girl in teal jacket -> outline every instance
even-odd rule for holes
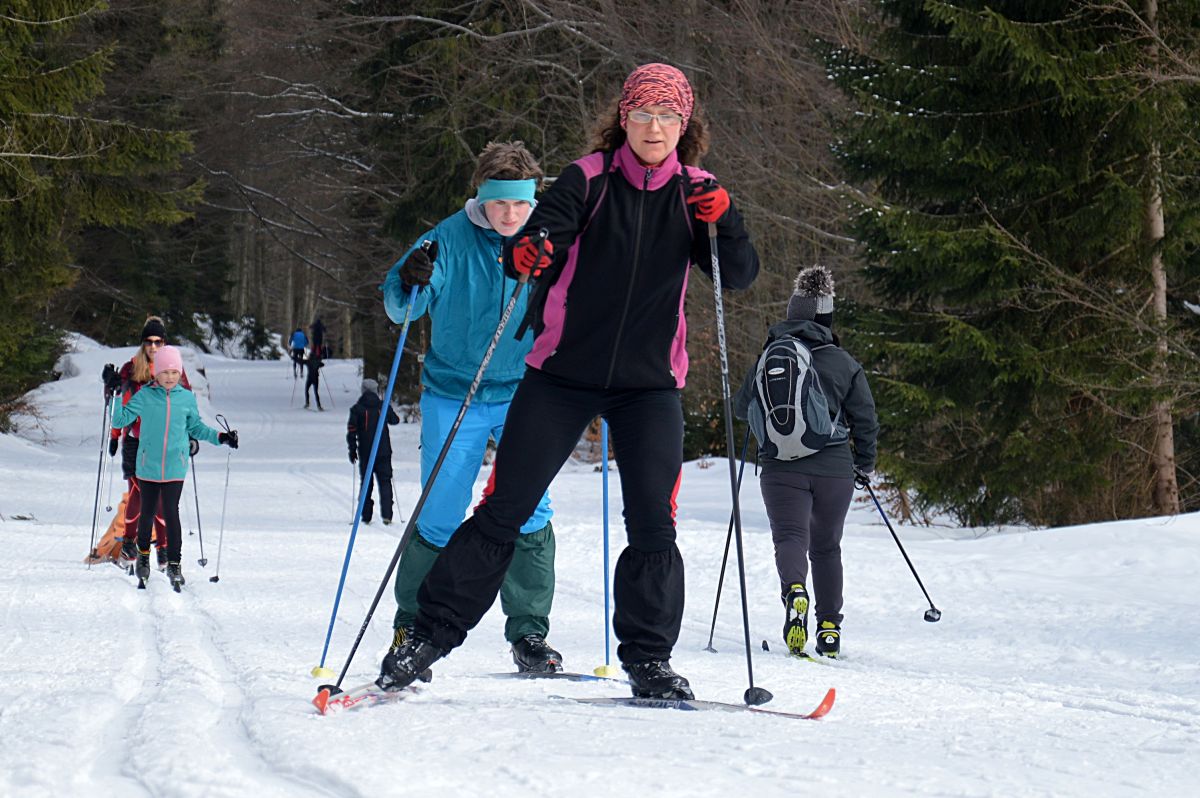
[[[176,347],[164,346],[154,358],[154,383],[135,393],[126,405],[113,401],[112,426],[117,430],[140,420],[140,441],[135,471],[144,506],[154,507],[161,498],[161,511],[167,527],[167,575],[173,586],[178,587],[185,583],[180,568],[182,538],[178,506],[187,469],[190,450],[189,438],[238,448],[237,431],[219,433],[201,421],[194,394],[179,384],[182,371],[182,356]],[[142,513],[137,530],[138,543],[137,575],[142,584],[150,576],[149,553],[154,513]]]

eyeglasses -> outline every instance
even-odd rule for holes
[[[639,124],[648,124],[657,120],[662,127],[673,127],[678,126],[682,123],[683,117],[676,113],[663,113],[655,114],[639,110],[635,110],[628,113],[628,119]]]
[[[165,340],[161,338],[151,339],[143,339],[143,345],[150,347],[158,348],[163,346],[166,344]]]

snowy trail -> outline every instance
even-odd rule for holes
[[[239,452],[204,446],[195,461],[207,568],[198,566],[199,536],[184,534],[185,592],[176,596],[156,571],[146,592],[113,566],[83,568],[97,472],[99,367],[128,357],[129,350],[103,350],[84,340],[70,357],[68,376],[33,393],[43,417],[0,439],[0,538],[18,555],[0,574],[0,654],[9,665],[10,698],[0,709],[0,796],[354,796],[459,794],[528,795],[788,796],[816,792],[875,796],[1191,795],[1200,762],[1200,519],[1190,516],[1042,531],[897,527],[943,618],[937,625],[921,620],[926,603],[872,504],[856,502],[847,525],[845,660],[800,662],[783,653],[778,590],[757,479],[748,468],[742,493],[755,682],[776,694],[769,708],[806,713],[832,685],[839,702],[824,721],[583,706],[549,697],[626,695],[624,685],[491,679],[485,674],[512,669],[497,606],[457,652],[436,666],[434,683],[403,703],[325,718],[308,706],[350,529],[354,472],[345,455],[345,413],[357,396],[357,363],[331,360],[322,372],[324,412],[302,409],[303,384],[293,385],[290,365],[187,354],[205,420],[221,412],[242,435]],[[738,703],[747,683],[734,556],[730,556],[712,654],[705,651],[729,513],[728,473],[721,460],[686,464],[679,502],[680,546],[687,564],[688,607],[673,663],[704,698]],[[559,556],[551,638],[571,669],[588,671],[604,662],[600,476],[590,465],[567,465],[552,487]],[[404,527],[360,527],[326,663],[339,671]],[[392,431],[398,518],[406,518],[418,496],[418,426],[401,424]],[[388,589],[346,679],[349,686],[372,678],[389,640],[393,602]],[[619,479],[610,479],[613,563],[621,547]],[[231,475],[219,583],[208,580],[215,573],[226,465]],[[191,478],[182,497],[185,530],[194,526]]]

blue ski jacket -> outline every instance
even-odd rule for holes
[[[201,421],[194,393],[178,384],[169,391],[154,382],[134,394],[127,404],[122,405],[116,396],[113,401],[112,428],[117,429],[130,425],[140,417],[140,432],[135,474],[140,479],[160,482],[184,480],[187,473],[189,453],[189,437],[218,444],[218,432]]]
[[[394,323],[403,323],[410,290],[400,281],[399,269],[408,256],[424,240],[439,242],[431,283],[415,295],[411,318],[415,321],[428,311],[432,322],[431,342],[425,357],[422,380],[425,389],[440,397],[463,400],[517,283],[504,275],[499,259],[504,239],[496,231],[483,228],[470,221],[465,208],[441,221],[421,238],[391,267],[382,286],[386,313]],[[480,403],[510,402],[525,371],[525,358],[532,346],[531,336],[519,342],[513,334],[526,312],[528,288],[523,290],[473,399]]]

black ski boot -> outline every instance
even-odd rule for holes
[[[694,695],[686,678],[673,671],[668,660],[651,660],[637,663],[626,663],[621,666],[627,673],[633,696],[638,698],[693,699]]]
[[[156,553],[157,557],[157,565],[160,571],[166,568],[168,564],[168,556],[166,546],[157,547]]]
[[[380,675],[374,683],[384,691],[393,692],[403,689],[416,680],[429,681],[431,677],[430,666],[445,654],[430,642],[420,638],[413,638],[404,643],[397,651],[388,653],[382,662]]]
[[[139,581],[139,588],[144,588],[146,581],[149,579],[151,571],[150,562],[150,555],[149,551],[139,551],[137,556],[135,574]]]
[[[807,640],[807,617],[809,605],[809,597],[803,584],[792,584],[782,596],[785,607],[785,623],[783,629],[783,637],[790,654],[796,657],[806,658],[805,647]]]
[[[169,562],[166,567],[166,574],[171,585],[177,591],[185,584],[185,580],[181,572],[180,563],[174,562]]]
[[[519,672],[526,673],[554,673],[563,671],[562,655],[547,644],[543,636],[536,634],[528,634],[512,643],[512,655]]]
[[[831,621],[821,621],[816,631],[816,641],[815,648],[818,655],[830,658],[837,658],[840,653],[840,625]]]
[[[138,553],[136,539],[125,537],[122,543],[119,556],[122,561],[127,562],[132,562],[137,559]]]

